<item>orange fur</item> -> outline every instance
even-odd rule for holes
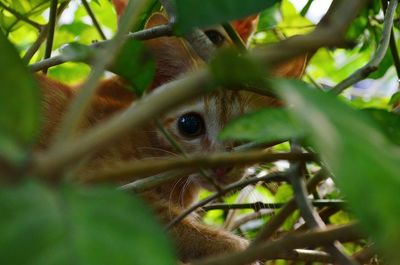
[[[187,153],[205,153],[232,149],[230,145],[217,141],[216,136],[219,130],[232,118],[250,109],[273,104],[270,99],[244,91],[240,92],[227,90],[208,95],[179,107],[160,118],[166,130],[173,135]],[[84,175],[100,169],[110,167],[123,161],[129,161],[154,157],[158,157],[175,155],[176,151],[150,121],[146,126],[137,129],[128,136],[118,140],[113,145],[94,155],[82,168],[78,174]],[[211,228],[202,224],[193,216],[189,216],[171,230],[171,234],[176,244],[180,260],[185,262],[204,257],[244,249],[249,243],[244,239],[225,231]],[[196,68],[203,63],[187,46],[182,40],[174,37],[163,37],[145,42],[154,54],[157,66],[156,76],[152,86],[155,87],[191,70]],[[196,199],[198,190],[208,184],[193,176],[188,176],[141,194],[150,204],[162,222],[167,223],[177,216]],[[37,75],[43,94],[43,109],[45,120],[38,148],[45,149],[58,127],[63,115],[79,87],[71,87],[50,79],[42,75]],[[92,101],[90,110],[87,114],[81,127],[82,131],[106,120],[111,116],[127,108],[136,98],[132,93],[125,89],[125,83],[117,76],[100,83],[96,97]],[[203,117],[206,128],[206,133],[194,139],[182,136],[177,128],[176,122],[182,114],[197,112]],[[216,181],[221,184],[231,183],[241,177],[241,170],[232,170],[228,175],[216,176],[215,171],[210,169],[210,174],[215,176]],[[159,14],[154,14],[147,23],[146,28],[165,23],[166,19]],[[294,73],[286,70],[285,75]]]

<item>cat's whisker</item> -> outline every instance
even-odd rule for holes
[[[149,151],[158,151],[164,153],[168,155],[175,156],[179,156],[179,154],[175,153],[175,152],[160,148],[154,147],[144,146],[146,147],[137,147],[136,149],[140,151],[144,151],[148,150]],[[156,156],[152,155],[151,154],[151,158],[156,158]],[[162,158],[162,156],[158,156],[161,158]]]

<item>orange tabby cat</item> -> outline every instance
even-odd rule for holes
[[[228,91],[217,92],[187,103],[160,117],[160,121],[169,133],[176,139],[186,152],[191,154],[230,150],[231,146],[225,145],[217,140],[217,134],[230,119],[252,109],[267,105],[271,102],[265,97],[248,92]],[[226,231],[211,228],[201,223],[194,216],[189,216],[172,228],[170,232],[175,242],[180,260],[186,262],[208,256],[244,249],[248,244],[247,240]],[[79,174],[89,173],[122,161],[130,161],[153,157],[179,155],[151,121],[143,128],[139,128],[122,139],[118,140],[110,147],[94,155],[92,159],[86,163]],[[162,37],[153,40],[145,41],[155,56],[157,64],[156,78],[152,86],[154,88],[184,73],[195,69],[204,63],[188,47],[184,41],[175,37]],[[206,187],[207,183],[196,175],[191,175],[141,194],[149,202],[163,223],[167,223],[178,215],[195,200],[201,187]],[[46,148],[50,139],[59,126],[62,117],[75,94],[78,88],[73,88],[42,76],[37,76],[42,88],[45,123],[40,141],[40,148]],[[125,89],[125,83],[117,77],[101,82],[97,95],[91,104],[91,109],[87,114],[81,130],[91,127],[105,120],[114,114],[127,108],[130,103],[135,100],[135,96]],[[242,175],[240,171],[227,168],[220,168],[207,171],[219,185],[223,185],[238,180]],[[283,66],[282,74],[286,76],[301,76],[304,66],[304,60]],[[166,19],[160,14],[154,14],[147,23],[146,28],[167,23]]]

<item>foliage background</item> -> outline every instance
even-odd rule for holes
[[[398,220],[398,200],[396,193],[398,186],[398,119],[389,113],[395,98],[390,102],[391,95],[397,90],[397,75],[390,50],[388,50],[377,71],[342,94],[339,100],[308,92],[303,83],[276,83],[277,87],[295,87],[299,98],[308,102],[306,107],[295,107],[295,113],[290,113],[304,127],[312,145],[320,154],[338,180],[334,179],[345,193],[344,197],[330,178],[318,187],[314,194],[314,199],[349,200],[352,215],[336,205],[336,211],[325,220],[329,224],[346,224],[356,215],[366,230],[395,263],[399,260],[393,249],[399,239],[396,225]],[[94,188],[93,193],[80,193],[80,188],[64,187],[57,191],[29,182],[12,190],[5,186],[0,192],[0,209],[9,216],[0,218],[0,245],[4,245],[0,257],[7,264],[37,264],[66,264],[71,255],[64,246],[65,240],[75,248],[71,251],[85,264],[127,264],[131,261],[140,258],[140,264],[172,264],[173,260],[169,244],[157,238],[163,233],[156,224],[145,225],[149,217],[145,207],[138,202],[132,203],[132,198],[116,192],[112,196],[110,189]],[[367,63],[376,51],[382,36],[383,24],[383,10],[379,1],[372,1],[352,23],[347,33],[348,42],[345,48],[321,48],[312,57],[303,80],[324,92]],[[317,22],[307,19],[307,11],[310,6],[317,6],[320,1],[309,1],[297,10],[290,0],[282,0],[262,11],[257,31],[251,41],[250,46],[254,47],[282,40],[291,36],[307,34],[313,30]],[[49,2],[40,0],[30,1],[3,1],[1,3],[29,19],[28,23],[0,6],[0,24],[2,31],[15,46],[22,58],[40,34],[34,24],[45,25],[49,14]],[[57,23],[52,56],[57,56],[62,45],[74,42],[89,45],[102,39],[83,5],[76,1],[72,1]],[[267,184],[263,183],[223,197],[223,202],[229,204],[241,202],[285,203],[293,197],[293,188],[287,183]],[[85,63],[69,62],[49,68],[49,76],[70,84],[82,82],[89,75],[90,67]],[[106,0],[97,0],[89,2],[106,37],[111,38],[117,29],[117,19],[110,2]],[[258,212],[261,216],[235,228],[235,232],[252,239],[270,219],[275,210],[265,209]],[[332,135],[339,134],[336,145],[347,151],[332,148],[327,140],[332,134],[322,134],[314,124],[318,117],[309,114],[317,108],[333,129]],[[107,236],[120,243],[110,247],[115,250],[114,255],[102,255],[100,250],[110,248],[104,237],[94,248],[88,239],[98,233],[96,229],[105,229]],[[227,210],[209,210],[204,213],[204,221],[210,225],[225,226],[228,214]],[[250,170],[249,175],[263,175],[288,170],[290,163],[278,162]],[[25,231],[36,231],[35,248],[27,246],[30,251],[23,255],[12,250],[27,239]],[[286,221],[279,232],[283,233],[300,227],[304,221],[297,210]],[[369,245],[368,239],[346,244],[346,253],[353,254]],[[46,52],[43,44],[35,55],[29,60],[29,64],[40,62]],[[296,104],[292,96],[297,93],[283,88],[278,93],[290,103]],[[255,116],[243,119],[254,124],[264,124],[269,111],[252,120]],[[230,138],[242,128],[240,121],[225,131],[226,137]],[[236,221],[254,212],[251,208],[236,211]],[[120,259],[118,250],[122,245],[135,247],[126,250],[130,255]],[[88,222],[99,215],[104,216],[105,224],[98,224],[100,228]],[[289,143],[285,143],[274,147],[275,152],[290,151]],[[319,165],[309,164],[307,168],[311,175],[319,170]],[[249,132],[251,140],[260,140],[255,134],[259,127]],[[38,249],[49,247],[58,250],[43,254]],[[273,115],[268,124],[283,122]],[[4,146],[10,146],[7,135],[0,142]],[[7,154],[14,153],[13,147],[1,148]],[[96,207],[99,196],[105,201],[101,208]],[[132,235],[121,239],[123,231],[130,231]],[[393,27],[397,43],[398,22]],[[144,249],[158,249],[157,256]],[[358,110],[372,107],[377,109],[362,112]],[[114,205],[119,205],[112,214],[108,212]],[[66,221],[74,223],[72,233]],[[363,196],[369,196],[367,208]],[[205,198],[211,194],[205,191],[201,196]],[[54,208],[41,206],[43,201]],[[299,132],[293,131],[293,137],[299,137]],[[283,260],[275,264],[291,264]],[[16,160],[25,161],[26,155]],[[381,228],[379,232],[375,231],[374,226]],[[124,219],[134,219],[134,224]],[[30,216],[41,216],[40,220]],[[51,225],[42,227],[43,222]],[[17,62],[15,68],[22,67]],[[28,220],[21,223],[15,220]],[[105,199],[111,195],[110,202]],[[28,148],[30,143],[23,146]]]

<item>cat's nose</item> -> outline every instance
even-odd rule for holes
[[[223,177],[229,173],[232,169],[232,167],[219,167],[213,170],[213,171],[216,177],[221,178],[219,177]]]

